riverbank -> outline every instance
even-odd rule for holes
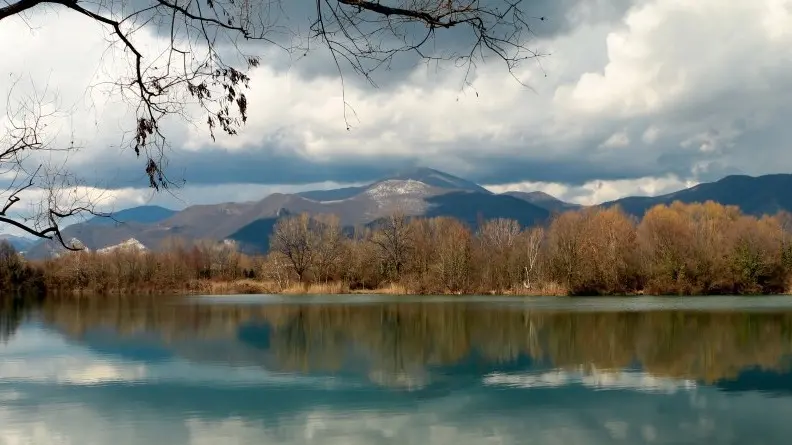
[[[57,297],[91,297],[114,296],[169,295],[179,294],[184,295],[233,295],[256,294],[299,295],[375,294],[380,295],[423,295],[428,294],[420,289],[413,289],[401,284],[389,284],[375,288],[351,288],[348,284],[341,282],[315,283],[280,285],[276,282],[251,279],[241,279],[228,281],[208,280],[192,280],[181,287],[165,288],[161,287],[94,289],[90,288],[67,290],[61,289],[50,293]],[[569,294],[562,286],[551,284],[535,289],[510,289],[503,291],[469,292],[430,292],[436,295],[513,295],[536,296],[565,296]]]
[[[167,288],[91,289],[61,290],[49,293],[49,296],[60,299],[79,298],[77,299],[114,297],[118,298],[165,295],[218,295],[242,295],[259,294],[282,295],[353,295],[357,294],[407,296],[429,295],[460,296],[478,295],[507,296],[538,296],[557,297],[572,296],[564,287],[553,283],[532,289],[521,288],[496,291],[450,292],[427,292],[400,284],[391,284],[376,288],[351,288],[345,283],[336,282],[304,284],[294,283],[287,286],[279,286],[276,282],[251,279],[241,279],[228,281],[206,280],[193,280],[181,287]],[[669,294],[653,293],[649,295],[663,296],[684,297],[730,295],[754,296],[759,295],[792,295],[790,291],[766,294],[752,293]],[[640,297],[648,294],[642,291],[616,294],[601,294],[602,296],[623,297]],[[574,296],[598,296],[591,294],[578,294]]]

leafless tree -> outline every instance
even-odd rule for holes
[[[373,234],[372,241],[378,248],[382,262],[385,266],[390,277],[395,280],[399,279],[401,275],[413,249],[412,236],[412,228],[407,218],[402,212],[395,213],[381,221],[378,228]]]
[[[499,218],[482,222],[478,231],[478,240],[488,259],[483,268],[493,288],[502,289],[507,287],[514,282],[513,278],[522,276],[522,268],[519,264],[515,270],[512,260],[515,246],[520,234],[520,226],[517,221],[503,218]]]
[[[341,225],[338,216],[330,214],[315,216],[316,224],[316,250],[315,260],[317,272],[317,279],[321,281],[327,281],[341,256],[344,245],[344,238]]]
[[[316,250],[316,234],[312,222],[312,218],[306,213],[300,215],[281,219],[276,223],[271,240],[271,250],[285,257],[290,263],[300,282],[303,282],[306,272],[315,264]]]
[[[29,94],[21,96],[15,94],[18,80],[15,80],[7,94],[5,119],[0,118],[0,197],[0,224],[9,225],[40,238],[57,239],[66,249],[75,250],[81,248],[65,241],[61,236],[60,227],[63,220],[86,214],[99,215],[94,208],[94,203],[98,196],[91,196],[87,190],[65,167],[69,155],[78,149],[73,143],[64,147],[56,146],[45,129],[60,118],[58,105],[47,88],[39,90],[34,87]]]
[[[453,61],[466,68],[466,82],[472,69],[490,55],[502,61],[510,73],[521,61],[541,56],[527,47],[532,31],[528,21],[545,19],[526,15],[521,0],[318,0],[304,3],[312,11],[313,19],[307,35],[284,11],[294,4],[273,0],[6,0],[0,4],[0,23],[15,16],[27,20],[27,14],[57,11],[81,15],[95,21],[97,32],[104,30],[111,32],[110,49],[128,63],[126,72],[114,73],[106,84],[112,93],[126,100],[136,111],[122,143],[142,159],[149,184],[155,191],[173,184],[166,175],[168,138],[162,124],[169,116],[192,122],[204,122],[214,140],[216,131],[233,136],[248,120],[248,90],[251,72],[270,48],[280,48],[288,53],[307,54],[313,41],[329,52],[341,76],[342,92],[344,66],[374,83],[372,73],[382,67],[387,69],[398,54],[407,54],[424,61]],[[37,148],[40,127],[28,122],[0,140],[4,168],[13,169],[16,152]],[[59,235],[58,225],[51,220],[87,210],[84,206],[75,206],[65,213],[59,204],[44,200],[48,208],[42,213],[49,226],[36,228],[18,220],[21,229],[38,236]],[[451,29],[458,30],[464,46],[443,48],[434,36]],[[153,30],[165,46],[164,50],[142,43],[141,30]]]
[[[438,238],[436,270],[445,292],[460,293],[468,288],[470,277],[472,241],[470,232],[462,223],[451,218],[436,218],[434,221],[440,230],[436,231]]]
[[[540,227],[535,227],[526,230],[523,234],[523,244],[525,251],[525,264],[524,269],[525,275],[525,279],[523,283],[524,288],[528,289],[532,289],[534,284],[531,280],[534,275],[535,277],[539,257],[545,237],[544,228]]]

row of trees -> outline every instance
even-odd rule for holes
[[[272,245],[273,254],[284,259],[300,280],[342,280],[356,287],[378,287],[385,281],[402,283],[415,292],[507,292],[546,293],[562,288],[573,294],[616,294],[645,292],[663,294],[762,293],[784,292],[792,275],[791,218],[786,213],[758,218],[741,214],[737,207],[708,202],[702,204],[675,204],[651,208],[640,222],[616,208],[593,208],[562,213],[547,227],[521,228],[516,221],[504,219],[485,221],[475,233],[460,222],[451,218],[413,219],[394,215],[374,230],[358,232],[351,240],[344,240],[336,218],[313,219],[306,215],[280,221],[276,227]]]
[[[792,274],[792,218],[786,214],[758,218],[741,214],[738,208],[709,202],[702,204],[676,204],[651,208],[640,221],[615,208],[590,208],[559,214],[549,225],[523,228],[516,221],[505,219],[486,220],[475,230],[450,217],[420,218],[393,215],[371,228],[359,228],[348,234],[334,215],[310,216],[306,214],[280,219],[270,237],[270,252],[265,256],[243,256],[233,243],[171,241],[158,252],[117,251],[109,253],[74,252],[37,264],[46,287],[52,290],[77,290],[103,293],[177,290],[189,290],[196,282],[250,280],[267,285],[270,291],[280,291],[300,285],[339,283],[341,288],[351,290],[399,287],[410,293],[628,294],[693,294],[778,293],[788,290]]]

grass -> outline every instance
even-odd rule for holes
[[[548,282],[546,283],[542,283],[539,287],[528,289],[522,287],[502,293],[504,295],[527,296],[564,296],[569,294],[566,288],[558,283],[554,282]]]
[[[263,294],[276,293],[277,287],[274,283],[249,279],[226,281],[220,281],[200,280],[196,282],[195,290],[199,293],[216,295],[229,294]]]
[[[300,283],[296,283],[276,293],[295,295],[296,294],[343,294],[350,293],[349,287],[345,283],[337,282],[333,282],[329,283],[314,283],[310,284]]]
[[[282,288],[274,282],[251,280],[238,280],[229,282],[206,282],[196,290],[201,293],[218,295],[249,294],[315,295],[356,294],[401,295],[414,295],[418,293],[399,283],[390,283],[385,286],[373,289],[350,289],[347,283],[341,282],[313,283],[294,283]],[[484,294],[497,295],[530,296],[562,296],[567,295],[566,288],[556,283],[543,283],[541,286],[530,290],[523,288],[512,289],[498,292],[498,291],[485,292]],[[464,295],[464,293],[456,292],[442,292],[439,294],[450,295]]]
[[[75,290],[71,292],[61,290],[58,294],[62,296],[76,296],[105,295],[128,296],[171,294],[237,295],[244,294],[320,295],[349,294],[410,295],[424,294],[401,283],[391,283],[375,289],[350,289],[348,283],[342,282],[312,283],[301,283],[293,282],[285,286],[274,281],[263,281],[252,279],[242,279],[230,281],[202,280],[192,280],[184,284],[182,288],[172,288],[156,287],[144,289],[110,289],[102,291],[97,291],[89,289]],[[509,289],[500,291],[480,292],[474,294],[529,296],[560,296],[567,295],[565,288],[555,283],[544,283],[540,286],[530,290],[523,288]],[[432,293],[438,295],[464,295],[470,293],[452,292]]]

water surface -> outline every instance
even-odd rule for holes
[[[26,305],[20,303],[0,305],[0,444],[364,444],[787,444],[792,433],[792,373],[789,359],[792,348],[792,298],[634,298],[630,299],[498,298],[493,297],[445,298],[353,296],[298,297],[246,296],[242,297],[201,297],[157,302],[142,298],[132,302]]]

